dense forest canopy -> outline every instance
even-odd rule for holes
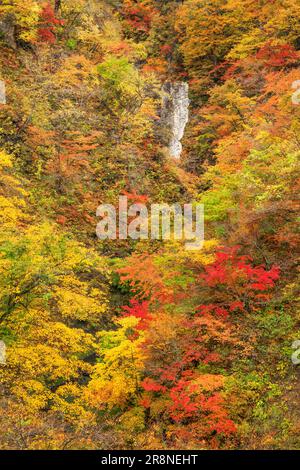
[[[299,365],[293,342],[300,340],[297,267],[299,240],[300,75],[300,4],[298,0],[48,0],[0,0],[0,339],[6,347],[6,359],[0,365],[0,449],[300,449]],[[96,209],[102,203],[117,205],[120,195],[126,195],[131,203],[205,204],[205,241],[202,250],[188,251],[180,240],[98,240]],[[166,144],[170,133],[161,120],[164,83],[187,83],[189,88],[189,118],[182,141],[183,150],[179,161],[171,157]]]

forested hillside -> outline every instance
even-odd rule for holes
[[[300,323],[297,261],[299,257],[300,53],[300,4],[298,0],[49,0],[0,0],[0,339],[6,347],[6,359],[0,365],[0,449],[300,449],[300,368],[293,342],[300,339]],[[181,240],[98,240],[96,208],[102,203],[117,205],[121,194],[133,203],[203,203],[205,212],[205,241],[202,250],[187,250]],[[173,159],[168,150],[169,129],[162,122],[162,105],[165,83],[188,83],[190,104],[180,159]]]

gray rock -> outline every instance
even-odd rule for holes
[[[6,346],[4,342],[5,341],[0,340],[0,364],[5,365],[6,363]]]
[[[163,88],[163,96],[161,118],[162,127],[166,127],[169,129],[168,138],[168,145],[171,156],[176,159],[180,159],[182,148],[181,140],[184,134],[184,131],[189,118],[189,113],[188,109],[190,103],[188,95],[189,88],[187,82],[177,82],[173,83],[166,83]]]
[[[6,104],[6,95],[5,82],[2,80],[0,80],[0,104]]]
[[[13,23],[13,18],[9,15],[8,15],[3,19],[1,19],[0,24],[0,38],[3,38],[7,45],[14,49],[16,49],[15,28],[14,21]]]

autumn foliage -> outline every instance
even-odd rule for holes
[[[50,3],[44,5],[40,14],[40,22],[38,30],[39,41],[51,44],[55,43],[56,39],[55,33],[58,26],[62,26],[64,23],[64,21],[56,17],[54,10]]]
[[[0,7],[0,338],[6,345],[5,365],[0,352],[0,449],[95,449],[116,450],[299,449],[299,374],[291,359],[299,333],[298,292],[300,108],[299,40],[300,10],[299,0],[205,0],[165,1],[143,0],[106,1],[90,0],[2,0]],[[129,204],[169,204],[204,203],[205,239],[202,250],[186,250],[182,240],[99,240],[96,235],[96,208],[103,203],[118,206],[119,196],[127,196]],[[179,161],[173,161],[166,146],[173,120],[167,125],[161,118],[167,83],[185,81],[189,86],[189,118],[182,141],[183,150]]]

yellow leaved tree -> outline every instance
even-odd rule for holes
[[[93,369],[91,358],[95,353],[95,331],[103,327],[107,319],[107,293],[109,285],[109,273],[102,259],[66,234],[60,232],[56,225],[35,220],[26,204],[26,192],[18,179],[10,175],[12,163],[10,158],[5,152],[1,152],[0,198],[1,210],[0,255],[0,339],[6,343],[7,349],[6,364],[1,366],[0,384],[4,397],[10,394],[11,405],[23,407],[30,416],[43,411],[52,412],[56,411],[74,426],[82,426],[85,421],[91,421],[92,415],[84,407],[81,401],[82,389],[86,383]],[[26,226],[29,219],[31,226]]]

